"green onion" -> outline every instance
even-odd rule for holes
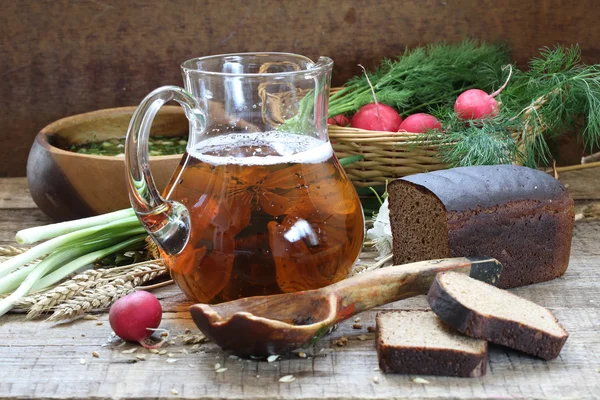
[[[96,226],[101,224],[105,224],[116,221],[135,216],[133,209],[129,208],[101,215],[72,221],[68,221],[45,226],[35,227],[19,231],[16,236],[17,243],[22,244],[31,244],[43,240],[49,239],[79,230]]]
[[[141,234],[133,237],[122,242],[109,247],[103,248],[84,255],[70,262],[51,273],[46,275],[35,284],[32,289],[36,291],[44,289],[60,281],[69,275],[76,272],[82,268],[99,260],[109,255],[127,248],[133,245],[144,243],[147,234]]]
[[[0,316],[11,310],[21,298],[34,291],[38,291],[53,285],[68,276],[103,258],[120,251],[139,247],[148,235],[132,209],[126,209],[94,217],[23,230],[17,233],[17,241],[21,244],[29,244],[42,240],[46,241],[0,264],[0,294],[13,292],[8,296],[0,301]],[[34,262],[44,257],[40,262]]]
[[[63,248],[59,248],[54,252],[60,252],[66,249],[72,249],[73,257],[77,257],[92,254],[92,252],[102,251],[104,255],[100,258],[125,248],[130,245],[141,242],[147,235],[138,236],[144,232],[144,229],[140,227],[123,233],[88,242],[74,242],[70,245]],[[38,263],[25,266],[6,276],[0,279],[0,294],[8,293],[16,289],[38,264]],[[68,275],[76,271],[69,267],[56,264],[54,268],[48,271],[46,276],[36,283],[33,289],[35,291],[43,289],[59,281]],[[123,236],[129,237],[124,241]],[[129,242],[134,239],[137,239],[132,243]],[[97,261],[95,258],[92,262]]]
[[[22,297],[27,295],[38,279],[57,265],[72,259],[74,255],[78,254],[78,249],[74,248],[52,254],[45,259],[38,263],[21,284],[12,294],[0,301],[0,316],[11,310]]]
[[[0,278],[5,276],[22,266],[26,264],[50,253],[60,247],[68,244],[73,241],[91,237],[97,234],[101,234],[109,232],[112,234],[140,226],[140,223],[136,216],[125,218],[120,221],[114,221],[104,225],[93,226],[83,229],[71,232],[61,236],[56,237],[41,244],[0,264]]]

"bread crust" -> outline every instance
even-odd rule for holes
[[[419,185],[435,193],[438,198],[443,202],[447,211],[451,212],[470,211],[477,207],[484,209],[507,203],[530,200],[544,202],[561,199],[568,196],[566,189],[561,183],[545,172],[521,166],[505,165],[496,165],[492,166],[479,166],[461,167],[406,176],[400,180]],[[457,196],[457,188],[460,188],[460,195]]]
[[[440,202],[446,214],[446,229],[439,234],[447,236],[448,249],[432,251],[429,258],[471,256],[494,257],[502,263],[504,268],[498,286],[502,288],[512,288],[550,280],[563,275],[568,267],[574,223],[574,202],[562,184],[544,172],[524,167],[502,165],[498,166],[465,167],[408,176],[390,183],[388,189],[390,196],[390,219],[394,241],[401,241],[399,231],[404,227],[394,225],[393,212],[402,212],[403,198],[396,198],[395,185],[403,185],[432,196]],[[400,246],[394,245],[394,263],[419,261],[407,258],[401,253]]]
[[[441,320],[461,333],[471,337],[485,340],[527,353],[546,360],[551,360],[557,357],[568,337],[568,332],[564,332],[564,336],[555,336],[547,332],[513,321],[490,315],[484,315],[459,302],[445,286],[439,281],[443,273],[439,273],[436,277],[427,295],[427,299],[431,308]],[[554,321],[558,324],[558,320],[554,317]]]

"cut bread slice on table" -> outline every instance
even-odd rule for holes
[[[496,287],[451,271],[437,274],[427,296],[431,309],[446,323],[465,335],[506,346],[547,360],[556,359],[567,339],[568,334],[550,311],[539,305]]]
[[[485,375],[487,362],[487,342],[465,336],[444,324],[432,311],[395,311],[379,313],[376,318],[377,340],[377,349],[380,369],[385,372],[466,377],[476,377]]]

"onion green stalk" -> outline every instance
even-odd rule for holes
[[[32,289],[34,291],[42,290],[51,286],[65,278],[69,275],[78,271],[84,267],[97,261],[111,254],[129,248],[130,246],[140,244],[144,242],[147,235],[145,234],[137,235],[117,244],[88,253],[72,261],[48,274],[35,283]]]
[[[11,310],[21,298],[27,295],[37,280],[57,265],[72,259],[74,255],[78,254],[78,248],[74,248],[51,254],[39,263],[35,265],[35,267],[28,275],[18,288],[10,295],[0,301],[0,316]]]
[[[102,257],[106,256],[126,248],[130,245],[140,243],[145,239],[144,229],[140,227],[123,233],[102,239],[83,243],[79,242],[75,242],[64,248],[57,249],[55,252],[60,252],[68,249],[72,249],[73,258],[102,252]],[[9,293],[17,288],[30,273],[36,268],[39,263],[35,263],[26,266],[0,279],[0,294]],[[32,290],[37,291],[46,288],[59,281],[70,274],[76,272],[66,265],[55,264],[54,268],[48,271],[46,275],[35,284]],[[94,259],[83,266],[98,260]],[[125,240],[121,236],[126,236]]]
[[[43,240],[49,239],[79,230],[118,221],[135,216],[133,209],[129,208],[97,216],[43,226],[35,227],[19,231],[16,236],[16,242],[22,245],[34,243]]]
[[[0,316],[11,310],[21,298],[32,292],[45,289],[101,259],[117,252],[139,247],[148,235],[131,208],[99,216],[22,230],[15,235],[19,244],[31,244],[42,240],[46,241],[0,264],[0,294],[13,292],[8,296],[0,301]],[[39,262],[31,263],[42,258]]]
[[[60,247],[68,244],[74,241],[86,238],[93,238],[94,235],[102,234],[107,232],[114,233],[141,226],[136,216],[132,216],[123,219],[119,221],[115,221],[105,224],[86,228],[68,233],[64,235],[53,238],[31,249],[8,260],[0,265],[0,278],[6,276],[20,267],[26,264],[50,253]]]
[[[127,248],[133,244],[142,243],[147,235],[139,235],[109,247],[103,246],[101,240],[83,245],[74,245],[70,247],[53,253],[37,264],[33,265],[33,269],[27,273],[26,277],[14,292],[5,299],[0,300],[0,316],[11,310],[21,298],[37,288],[41,289],[51,285],[61,280],[72,273],[108,255],[120,250]],[[90,252],[90,250],[100,246],[105,248]],[[55,270],[53,274],[45,275],[51,270]],[[19,271],[6,277],[9,278],[19,272]]]

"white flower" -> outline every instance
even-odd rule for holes
[[[367,238],[374,242],[379,255],[376,259],[379,260],[383,258],[392,252],[392,235],[389,218],[388,200],[386,199],[381,206],[373,225],[373,228],[369,229],[366,234]]]

